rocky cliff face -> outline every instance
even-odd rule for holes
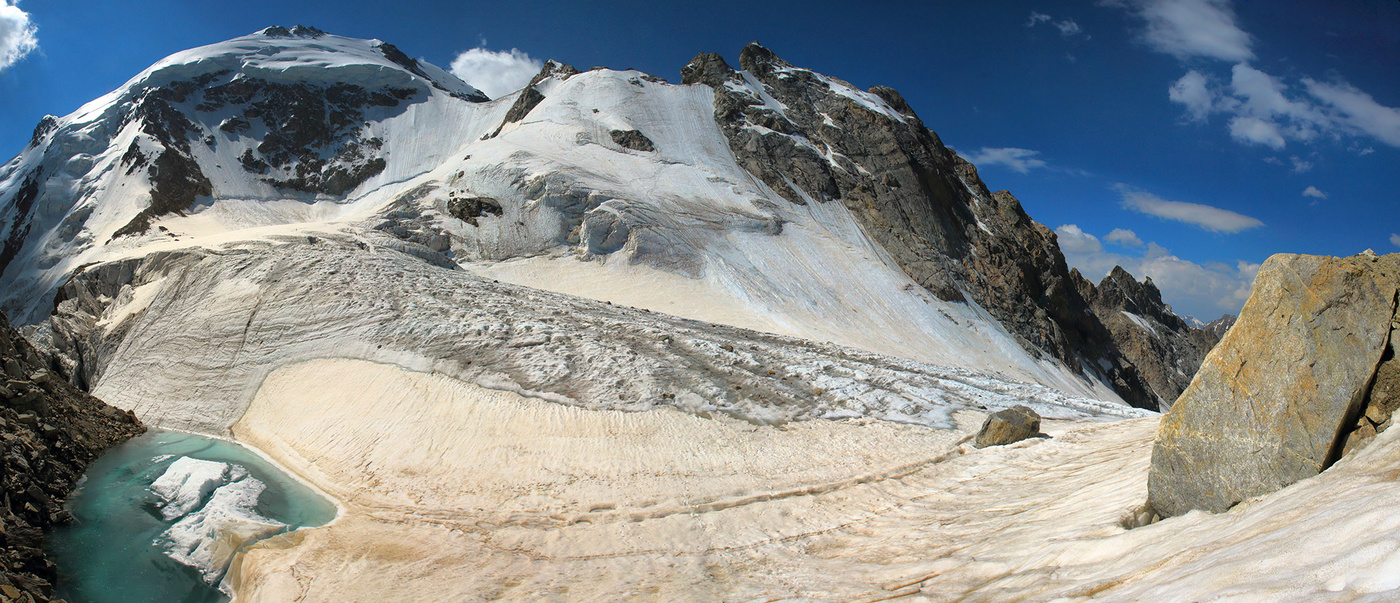
[[[1095,287],[1085,289],[1084,293],[1096,315],[1110,331],[1119,350],[1136,368],[1161,400],[1161,410],[1166,411],[1189,384],[1206,355],[1219,340],[1219,336],[1209,330],[1191,328],[1162,301],[1160,292],[1149,278],[1139,283],[1124,268],[1116,268]]]
[[[0,314],[0,359],[6,379],[0,387],[0,442],[4,442],[0,458],[0,480],[4,494],[0,501],[0,601],[49,601],[56,573],[41,551],[43,529],[73,519],[63,508],[63,501],[76,484],[84,469],[101,451],[145,431],[130,412],[115,409],[68,384],[50,363],[14,330]]]
[[[742,71],[736,71],[716,54],[701,54],[682,70],[684,83],[704,83],[715,90],[715,116],[740,164],[793,203],[843,202],[857,218],[868,234],[883,246],[910,277],[942,300],[969,300],[987,309],[1031,350],[1047,353],[1082,374],[1099,375],[1133,406],[1156,409],[1167,395],[1159,393],[1119,349],[1113,334],[1091,310],[1072,276],[1051,230],[1029,218],[1008,191],[989,192],[972,166],[942,144],[895,90],[878,86],[865,93],[842,81],[795,67],[755,43],[743,49],[740,60]]]

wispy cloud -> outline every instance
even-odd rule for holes
[[[6,70],[38,46],[37,27],[30,21],[29,14],[22,10],[12,0],[0,0],[0,71]]]
[[[1246,61],[1253,58],[1251,36],[1236,25],[1233,8],[1228,0],[1105,0],[1100,4],[1124,8],[1145,22],[1145,27],[1140,36],[1141,41],[1157,51],[1185,60],[1196,58],[1208,58],[1234,62]]]
[[[508,51],[492,51],[479,47],[462,52],[452,61],[450,71],[455,75],[492,98],[498,98],[524,87],[543,68],[543,63],[516,49]]]
[[[1296,156],[1291,156],[1290,160],[1293,166],[1291,171],[1294,173],[1300,174],[1308,172],[1314,167],[1313,163]]]
[[[1032,28],[1042,23],[1048,23],[1056,28],[1063,37],[1069,38],[1083,33],[1081,26],[1074,19],[1067,18],[1057,21],[1050,15],[1032,11],[1026,26]]]
[[[1400,247],[1400,234],[1392,233],[1389,240],[1395,247]]]
[[[1302,82],[1312,96],[1336,110],[1338,119],[1347,126],[1372,137],[1379,141],[1394,147],[1400,147],[1400,108],[1387,107],[1375,101],[1372,96],[1345,82],[1330,84],[1304,78]]]
[[[1121,195],[1123,207],[1160,218],[1182,222],[1194,225],[1211,232],[1234,233],[1262,226],[1263,222],[1255,218],[1231,211],[1202,204],[1166,200],[1147,192],[1120,183],[1113,187]]]
[[[1248,298],[1260,264],[1237,260],[1233,265],[1224,263],[1199,264],[1179,257],[1155,242],[1140,243],[1130,254],[1107,251],[1096,237],[1073,224],[1066,224],[1055,229],[1059,243],[1069,265],[1077,269],[1088,279],[1097,282],[1107,275],[1114,266],[1122,266],[1137,278],[1151,277],[1167,302],[1179,313],[1210,317],[1228,313],[1236,313]],[[1132,232],[1121,229],[1116,229],[1103,238],[1112,242],[1115,234]]]
[[[979,150],[964,156],[966,160],[980,167],[984,167],[988,165],[1001,165],[1019,173],[1025,174],[1033,169],[1044,168],[1048,165],[1045,161],[1035,157],[1041,153],[1034,150],[1010,147],[1004,148],[992,148],[984,147]]]
[[[1314,186],[1309,186],[1302,191],[1302,196],[1309,197],[1320,200],[1327,200],[1328,195]]]

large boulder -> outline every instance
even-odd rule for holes
[[[1023,405],[1017,405],[989,415],[976,436],[974,445],[978,448],[1008,444],[1038,436],[1041,418],[1033,409]]]
[[[1396,308],[1400,253],[1387,256],[1364,254],[1345,258],[1293,255],[1273,255],[1260,270],[1251,296],[1235,324],[1205,360],[1195,378],[1161,422],[1153,452],[1149,477],[1149,506],[1167,518],[1196,508],[1219,513],[1250,497],[1266,494],[1318,473],[1336,461],[1367,408],[1373,380],[1388,346]]]

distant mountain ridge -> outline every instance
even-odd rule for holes
[[[1068,268],[1052,231],[1028,217],[1010,192],[989,192],[973,167],[941,143],[896,91],[878,86],[863,92],[840,80],[792,66],[755,42],[742,49],[738,71],[716,54],[701,54],[682,69],[682,86],[632,71],[580,71],[553,61],[522,91],[493,101],[459,79],[384,42],[343,38],[305,27],[273,29],[174,55],[70,116],[41,121],[30,146],[0,169],[0,274],[5,306],[22,324],[43,321],[56,291],[85,266],[190,246],[216,246],[239,240],[275,240],[327,228],[356,231],[419,261],[503,277],[511,269],[519,283],[581,294],[647,279],[699,288],[702,303],[665,298],[665,287],[631,293],[633,304],[696,318],[851,345],[886,354],[992,373],[1156,410],[1168,406],[1212,342],[1168,312],[1151,282],[1142,287],[1119,270],[1096,287]],[[136,299],[136,268],[116,276],[109,313]],[[69,356],[92,366],[78,373],[101,379],[99,350],[72,349]],[[1128,329],[1123,312],[1153,319],[1150,329]],[[83,342],[86,334],[73,331],[60,339]],[[740,313],[724,320],[719,305]]]

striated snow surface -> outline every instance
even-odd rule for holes
[[[1195,512],[1128,531],[1123,524],[1143,502],[1156,417],[1104,423],[1049,421],[1042,426],[1049,437],[978,450],[967,443],[983,415],[964,411],[951,431],[876,421],[818,421],[772,426],[704,419],[665,409],[631,413],[581,410],[384,365],[338,360],[290,365],[271,374],[234,432],[344,502],[345,514],[334,524],[262,541],[244,556],[235,589],[246,601],[459,600],[778,601],[1388,601],[1397,598],[1400,524],[1391,509],[1400,499],[1400,432],[1386,431],[1370,446],[1320,475],[1217,515]]]

